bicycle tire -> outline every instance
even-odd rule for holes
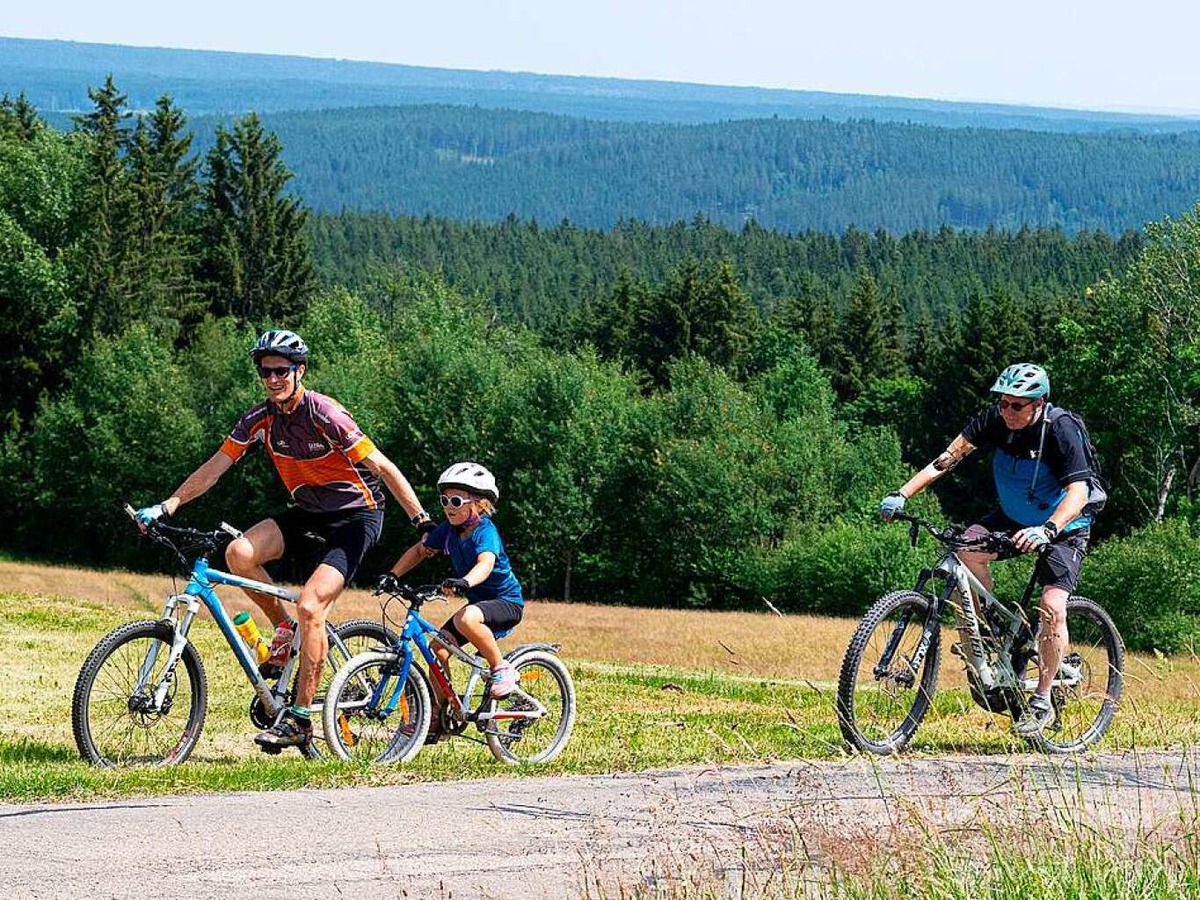
[[[1071,596],[1067,601],[1066,612],[1069,643],[1067,654],[1082,672],[1082,680],[1073,687],[1055,687],[1052,691],[1052,701],[1056,711],[1056,720],[1041,733],[1027,738],[1031,744],[1046,753],[1060,755],[1077,753],[1101,740],[1111,724],[1123,694],[1124,643],[1109,614],[1097,603],[1087,598]]]
[[[199,653],[190,642],[186,644],[167,696],[166,712],[151,712],[135,709],[133,689],[153,641],[161,644],[149,684],[156,684],[173,642],[176,631],[167,621],[145,620],[123,624],[100,640],[83,663],[74,688],[72,700],[72,726],[76,745],[83,759],[96,766],[111,767],[136,764],[177,765],[188,759],[200,736],[206,715],[207,681]],[[186,701],[186,715],[179,728],[171,713],[185,708],[178,701]],[[103,728],[101,720],[105,704],[111,705],[109,726]]]
[[[337,670],[355,656],[381,646],[390,646],[394,637],[393,633],[378,621],[360,618],[338,623],[333,626],[340,640],[346,645],[347,653],[343,654],[335,645],[330,644],[311,707],[315,712],[323,707],[325,696]],[[323,726],[323,716],[314,716],[314,739],[300,751],[309,759],[322,759],[321,744],[328,743]],[[299,673],[298,665],[292,679],[290,696],[294,697]]]
[[[364,705],[383,678],[396,678],[386,670],[397,663],[397,654],[393,652],[367,652],[358,654],[339,669],[330,684],[322,714],[323,731],[332,753],[341,760],[365,760],[371,762],[402,763],[411,760],[422,747],[429,729],[432,707],[426,675],[414,662],[402,688],[404,692],[393,713],[386,718],[379,718],[376,710]],[[384,700],[389,699],[394,691],[385,687]]]
[[[902,672],[902,661],[910,658],[920,639],[930,607],[930,598],[913,591],[896,591],[884,595],[873,604],[859,624],[847,648],[840,671],[836,700],[836,713],[843,737],[854,748],[877,755],[891,755],[902,751],[911,740],[927,712],[936,688],[940,654],[940,628],[935,628],[919,672]],[[903,632],[899,632],[886,677],[877,675],[875,671],[901,618],[905,616]],[[877,653],[877,658],[869,664],[866,675],[871,690],[865,690],[859,682],[865,661]],[[886,626],[882,635],[876,633],[880,626]]]
[[[487,745],[497,760],[511,765],[548,762],[560,754],[570,737],[576,714],[575,691],[573,681],[565,664],[554,654],[539,650],[514,653],[510,660],[518,671],[521,690],[537,699],[550,712],[545,718],[534,720],[498,720],[489,723],[485,732]],[[489,710],[518,709],[528,703],[517,691],[508,697],[490,701]],[[545,689],[538,683],[548,679]]]

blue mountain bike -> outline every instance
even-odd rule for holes
[[[491,698],[488,688],[489,664],[481,657],[467,654],[419,614],[423,603],[443,597],[437,585],[414,589],[397,583],[391,590],[375,590],[408,605],[403,625],[386,650],[361,653],[348,661],[332,678],[323,711],[324,730],[330,750],[340,758],[387,762],[406,762],[423,747],[433,714],[428,677],[434,678],[445,701],[438,712],[438,736],[464,736],[471,727],[499,761],[513,764],[546,762],[556,757],[566,745],[572,731],[576,709],[574,684],[567,668],[558,656],[559,645],[542,643],[522,645],[505,654],[520,676],[517,689],[502,699]],[[441,646],[469,669],[463,692],[455,693],[449,673],[432,651],[431,643]],[[429,676],[414,660],[414,645],[428,666]]]
[[[242,532],[224,523],[211,532],[173,526],[158,520],[146,527],[146,535],[172,552],[188,575],[184,591],[170,594],[159,619],[129,622],[108,633],[93,649],[82,666],[73,692],[72,727],[79,752],[86,761],[101,766],[136,764],[167,765],[185,762],[200,737],[207,709],[207,682],[200,654],[187,635],[202,606],[209,611],[255,692],[249,707],[250,720],[260,729],[272,726],[291,703],[298,669],[300,634],[297,630],[289,660],[278,674],[263,675],[253,653],[239,635],[213,586],[232,585],[293,602],[300,596],[293,590],[233,575],[210,567],[209,558]],[[327,626],[329,655],[315,703],[319,707],[329,672],[369,646],[388,646],[393,637],[381,623],[362,619]],[[300,750],[310,758],[321,757],[321,733]]]

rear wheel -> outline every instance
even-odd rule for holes
[[[429,728],[431,705],[426,675],[417,665],[411,665],[405,682],[400,685],[400,662],[394,652],[368,652],[357,655],[338,671],[331,682],[322,713],[323,726],[329,748],[339,759],[390,762],[407,762],[422,748]]]
[[[1048,753],[1061,754],[1078,752],[1100,740],[1112,722],[1123,691],[1124,644],[1113,622],[1105,610],[1092,600],[1072,596],[1067,602],[1066,616],[1069,644],[1051,693],[1056,718],[1040,735],[1030,738],[1031,743]],[[1038,671],[1035,658],[1025,673],[1028,680],[1036,682]]]
[[[511,660],[519,675],[519,688],[507,697],[492,701],[489,708],[494,714],[515,716],[491,720],[485,731],[488,747],[498,760],[511,764],[548,762],[560,754],[570,737],[575,717],[575,693],[572,679],[566,667],[555,654],[538,650],[519,654]],[[545,713],[535,718],[525,718],[520,715],[540,709]]]
[[[940,630],[935,626],[923,658],[915,662],[930,607],[930,599],[913,591],[898,591],[883,596],[869,609],[849,643],[840,673],[836,702],[838,720],[844,739],[857,749],[880,755],[896,754],[908,744],[927,712],[936,687],[940,648]]]
[[[92,764],[107,767],[135,764],[168,765],[184,762],[193,750],[201,732],[206,714],[206,677],[196,648],[188,642],[170,679],[165,681],[166,689],[160,704],[154,699],[165,679],[165,668],[176,632],[169,623],[158,621],[139,621],[120,626],[98,643],[82,666],[73,692],[72,723],[76,744],[82,757]]]

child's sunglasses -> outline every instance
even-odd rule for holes
[[[444,508],[448,507],[456,510],[469,503],[472,502],[473,498],[455,495],[451,496],[447,495],[440,495],[439,499],[442,507]]]

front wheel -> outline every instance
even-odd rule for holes
[[[109,767],[133,764],[168,765],[182,763],[194,749],[205,720],[207,692],[205,673],[198,653],[191,643],[186,644],[179,663],[168,677],[166,665],[175,635],[174,627],[164,621],[141,621],[125,624],[104,637],[94,648],[82,666],[72,695],[72,729],[81,757],[95,765]]]
[[[1089,599],[1073,596],[1067,600],[1066,621],[1069,644],[1051,691],[1052,704],[1056,713],[1055,720],[1039,734],[1030,738],[1030,742],[1046,753],[1061,754],[1075,753],[1099,741],[1108,729],[1117,709],[1123,690],[1124,644],[1111,618],[1100,605]],[[1029,681],[1036,683],[1038,669],[1034,663],[1027,673]]]
[[[353,657],[361,653],[392,645],[395,635],[378,621],[369,619],[353,619],[331,626],[345,649],[330,639],[327,657],[321,672],[317,690],[311,705],[314,712],[314,725],[321,726],[314,731],[314,739],[300,751],[310,759],[318,759],[322,757],[321,747],[330,740],[323,728],[323,715],[316,715],[317,711],[322,710],[328,689],[336,672]],[[299,666],[295,666],[290,697],[294,697],[299,676]]]
[[[322,712],[323,729],[329,748],[339,759],[403,763],[411,760],[422,747],[430,725],[431,703],[425,674],[415,663],[410,666],[407,677],[401,685],[398,655],[393,652],[365,652],[354,657],[338,670],[329,686]]]
[[[930,599],[913,591],[898,591],[883,595],[867,612],[850,641],[842,665],[837,689],[836,710],[841,731],[846,741],[857,749],[879,755],[899,753],[912,738],[928,710],[936,687],[940,648],[940,631],[935,622],[927,643],[923,640]]]
[[[489,710],[496,718],[487,723],[485,731],[488,747],[498,761],[512,764],[549,762],[562,752],[571,734],[575,717],[575,690],[569,671],[560,659],[552,653],[538,650],[519,654],[511,661],[519,675],[518,688],[509,696],[489,703]],[[536,717],[525,717],[531,712],[542,712]]]

